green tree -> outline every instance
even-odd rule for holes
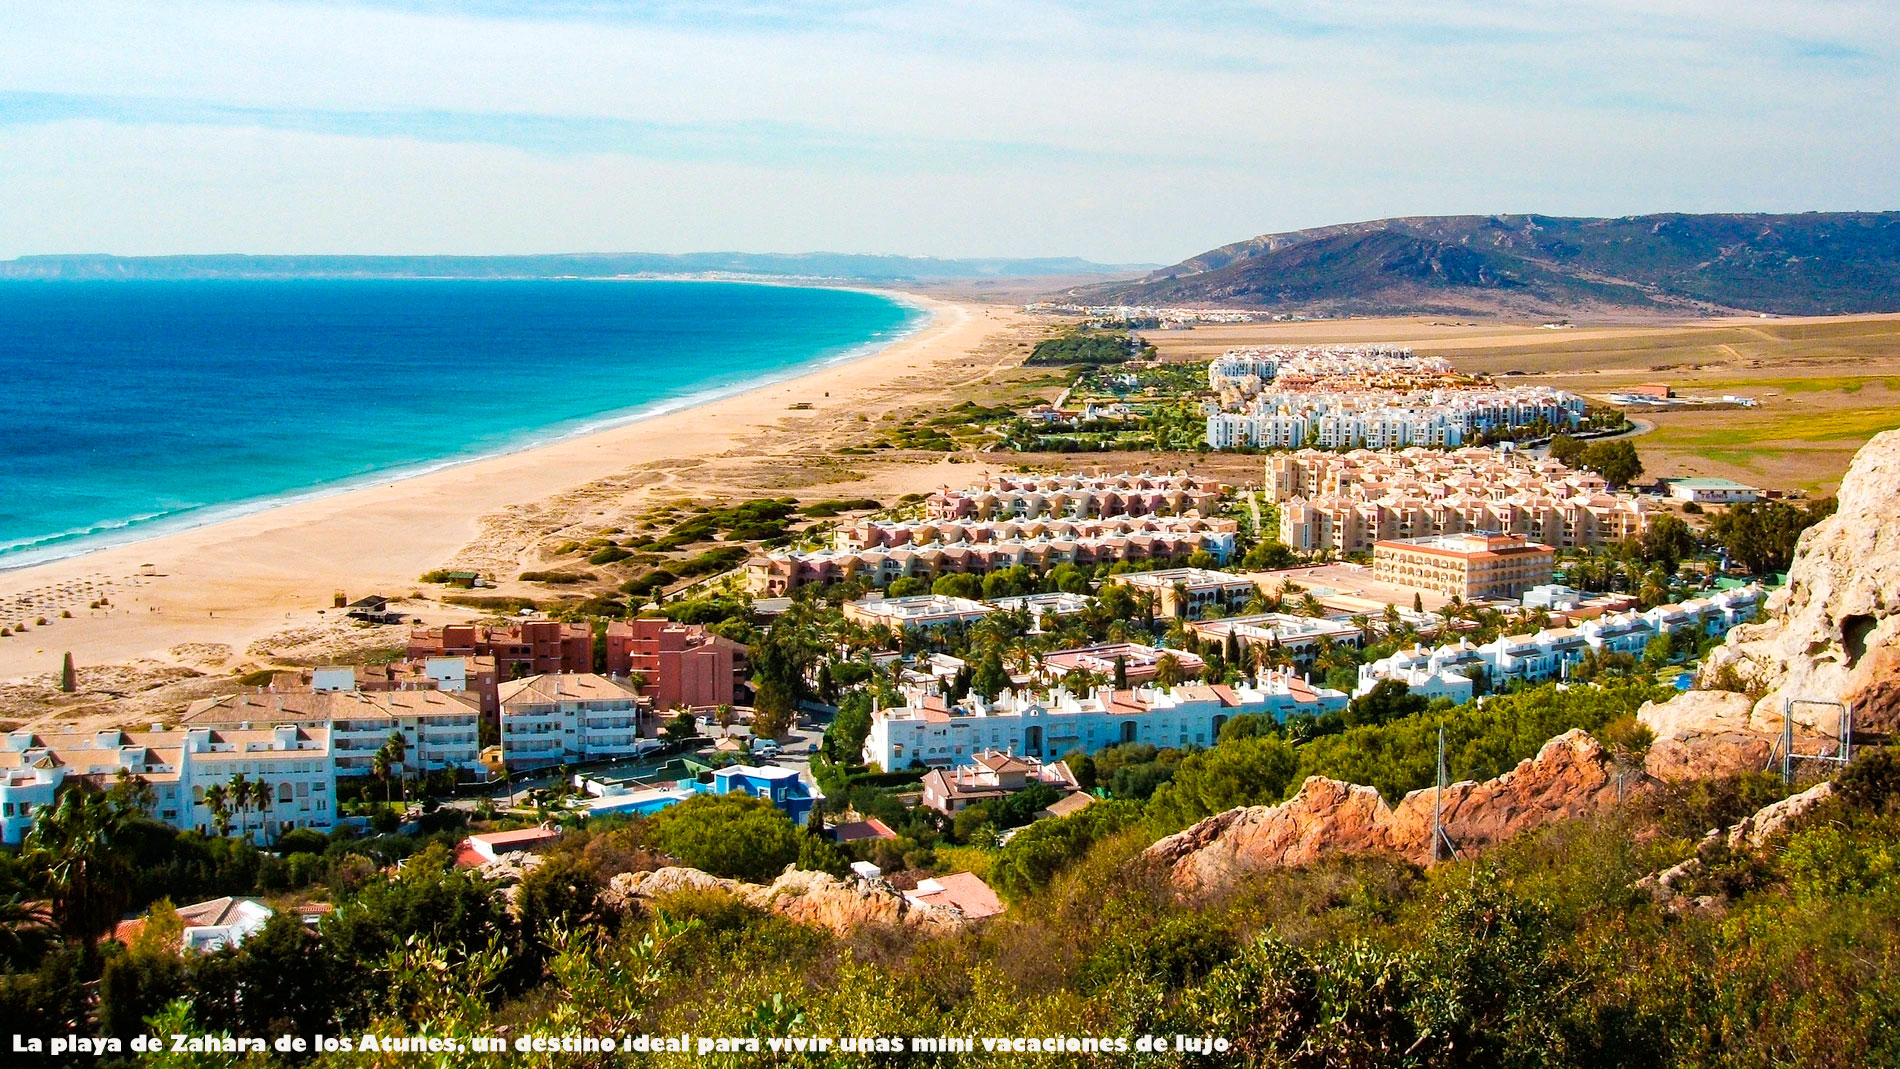
[[[1613,487],[1625,486],[1641,475],[1644,469],[1633,444],[1626,440],[1594,442],[1586,448],[1581,457],[1582,466],[1599,474]]]
[[[1001,655],[993,648],[984,652],[978,663],[971,680],[971,689],[988,700],[994,700],[1005,690],[1010,688],[1012,680],[1002,663]]]
[[[800,856],[802,832],[769,801],[734,794],[697,796],[662,811],[653,818],[654,840],[662,849],[686,865],[723,877],[768,883]]]
[[[1279,803],[1298,771],[1299,759],[1291,744],[1277,736],[1258,736],[1223,742],[1213,748],[1189,755],[1181,762],[1172,779],[1156,790],[1148,805],[1149,816],[1160,828],[1175,829],[1238,806]]]
[[[1645,561],[1659,565],[1667,574],[1675,574],[1682,560],[1693,555],[1699,547],[1694,534],[1686,522],[1672,514],[1664,513],[1653,517],[1639,542],[1641,556]]]
[[[138,811],[113,800],[108,794],[78,782],[64,788],[52,806],[42,808],[23,841],[24,855],[30,867],[40,875],[51,902],[51,914],[62,933],[91,945],[118,917],[129,896],[131,872],[129,852],[131,829],[140,816]]]
[[[1342,718],[1347,727],[1376,726],[1423,712],[1428,704],[1427,699],[1411,692],[1409,687],[1401,681],[1388,679],[1380,681],[1368,692],[1351,700]]]

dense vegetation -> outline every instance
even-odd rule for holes
[[[1095,365],[1118,364],[1153,352],[1136,337],[1122,331],[1098,331],[1075,330],[1038,342],[1025,362],[1026,366],[1080,364]]]
[[[1876,749],[1843,776],[1841,795],[1765,857],[1704,850],[1705,872],[1682,901],[1659,904],[1633,887],[1640,878],[1691,855],[1704,827],[1722,826],[1785,792],[1776,780],[1755,776],[1650,791],[1613,813],[1532,833],[1484,857],[1427,870],[1385,858],[1342,859],[1247,879],[1214,896],[1185,901],[1136,855],[1155,835],[1156,806],[1112,801],[1023,831],[991,862],[990,879],[1012,897],[1012,910],[980,931],[952,937],[866,927],[842,936],[802,926],[716,893],[684,893],[628,913],[604,901],[605,874],[656,865],[670,835],[657,821],[614,824],[569,836],[505,903],[495,887],[449,865],[440,846],[413,853],[400,871],[362,873],[330,890],[338,907],[313,934],[286,915],[238,950],[180,960],[163,945],[164,910],[130,946],[95,949],[16,925],[0,1002],[19,1021],[128,1035],[153,1017],[168,1031],[484,1034],[511,1032],[741,1036],[1221,1036],[1234,1046],[1224,1054],[1168,1052],[1141,1060],[1153,1065],[1656,1066],[1893,1064],[1900,1054],[1900,885],[1889,860],[1900,821],[1900,762]],[[1000,1064],[999,1057],[834,1053],[773,1059],[785,1065]],[[668,1063],[758,1064],[752,1055],[663,1057]],[[1546,712],[1527,696],[1510,729],[1529,731]],[[607,1065],[609,1056],[548,1056],[543,1064]],[[1085,1064],[1128,1064],[1113,1053],[1078,1059]],[[102,973],[93,1007],[81,982]],[[334,1054],[313,1064],[358,1064]]]

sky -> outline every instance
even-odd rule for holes
[[[1900,4],[1890,0],[1465,0],[1130,3],[1112,0],[970,2],[501,0],[8,0],[0,6],[0,256],[72,252],[382,254],[637,251],[863,252],[945,256],[1080,256],[1107,263],[1167,263],[1255,234],[1399,215],[1486,213],[1622,215],[1657,211],[1900,210]]]

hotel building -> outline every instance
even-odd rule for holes
[[[455,624],[412,631],[406,654],[411,661],[450,656],[492,657],[502,678],[515,678],[523,674],[592,672],[595,636],[587,623],[534,619],[497,627],[472,624]]]
[[[1378,541],[1373,548],[1373,579],[1468,601],[1487,598],[1516,598],[1524,591],[1553,581],[1555,552],[1551,547],[1530,541],[1521,536],[1483,533],[1465,533]]]

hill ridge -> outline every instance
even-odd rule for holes
[[[1565,217],[1534,213],[1395,217],[1264,234],[1224,245],[1127,282],[1075,288],[1068,295],[1094,303],[1217,305],[1320,314],[1505,313],[1560,315],[1597,311],[1669,315],[1750,312],[1808,315],[1900,311],[1900,212],[1812,212],[1808,213],[1663,213],[1615,217]]]

